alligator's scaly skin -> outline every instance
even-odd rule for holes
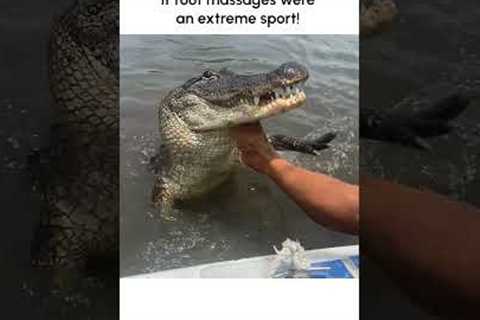
[[[300,106],[307,99],[300,85],[309,77],[306,68],[291,61],[270,72],[252,75],[241,75],[225,70],[217,72],[207,71],[202,75],[192,78],[183,85],[169,93],[161,102],[159,108],[159,127],[162,146],[160,153],[162,166],[156,180],[152,194],[152,201],[155,206],[169,208],[175,200],[183,200],[199,196],[214,188],[224,181],[239,162],[239,153],[235,142],[229,134],[228,128],[246,123],[253,123]],[[324,149],[333,136],[320,143],[300,141],[298,138],[272,137],[272,145],[281,145],[286,149],[297,151],[314,153],[317,148]]]
[[[201,195],[219,185],[231,173],[233,168],[238,161],[238,153],[233,140],[226,129],[199,133],[193,132],[186,123],[171,110],[168,103],[175,103],[175,96],[181,92],[175,91],[164,99],[159,108],[159,127],[162,144],[161,154],[163,166],[155,184],[153,192],[153,202],[159,206],[170,207],[176,199],[186,199]],[[194,112],[202,112],[201,108],[196,108]]]
[[[118,4],[114,1],[78,1],[69,11],[54,22],[50,41],[48,66],[51,91],[55,107],[55,118],[56,128],[54,134],[59,141],[57,145],[58,152],[45,194],[48,206],[47,214],[43,218],[39,233],[40,246],[35,255],[35,263],[44,266],[81,266],[89,257],[116,254],[118,221],[118,29]]]

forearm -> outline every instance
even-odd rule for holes
[[[361,183],[362,236],[361,241],[362,250],[371,257],[378,260],[400,278],[401,282],[415,295],[422,295],[426,300],[429,296],[439,303],[447,303],[451,301],[441,301],[442,297],[448,300],[448,296],[462,297],[466,302],[470,299],[480,299],[480,210],[428,192],[422,192],[391,183],[362,178]],[[432,288],[431,292],[419,292],[422,288]]]
[[[283,159],[278,158],[271,161],[265,173],[305,211],[313,220],[322,225],[336,230],[353,234],[357,234],[358,230],[358,217],[359,203],[358,186],[354,186],[323,174],[318,173],[305,170],[294,165]]]

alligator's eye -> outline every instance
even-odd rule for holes
[[[208,70],[204,72],[202,76],[205,78],[209,79],[210,78],[217,78],[218,76],[218,75],[211,71]]]

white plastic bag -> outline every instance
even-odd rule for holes
[[[271,276],[275,278],[281,277],[285,277],[294,276],[296,272],[306,272],[310,266],[310,260],[306,257],[304,249],[298,241],[294,241],[288,238],[282,243],[282,250],[278,250],[275,246],[273,247],[277,255],[272,263],[271,268]]]

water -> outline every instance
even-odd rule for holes
[[[237,173],[219,189],[196,201],[176,209],[174,221],[164,217],[150,205],[150,195],[154,176],[148,167],[148,162],[158,149],[157,104],[165,93],[208,68],[219,69],[226,67],[238,73],[266,72],[287,61],[296,61],[308,66],[310,77],[306,87],[308,101],[304,107],[263,122],[268,133],[282,133],[296,136],[319,135],[333,130],[339,133],[331,149],[316,157],[283,152],[285,157],[304,167],[329,174],[351,182],[358,181],[358,38],[354,36],[121,36],[121,95],[120,99],[121,119],[120,139],[121,143],[120,175],[121,209],[120,236],[121,250],[120,255],[122,276],[218,261],[242,258],[273,253],[272,246],[278,245],[288,237],[300,240],[306,249],[355,244],[359,241],[354,237],[330,231],[312,222],[279,188],[266,178],[245,168]]]

